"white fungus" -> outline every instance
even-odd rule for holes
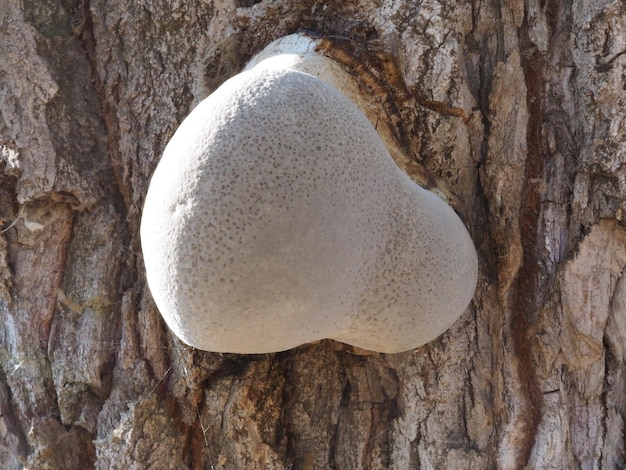
[[[165,322],[182,341],[201,350],[237,353],[263,353],[280,351],[327,337],[365,349],[387,353],[406,351],[431,341],[445,331],[463,313],[473,295],[477,277],[477,256],[470,236],[456,213],[436,195],[416,185],[398,168],[372,124],[350,98],[349,83],[332,61],[314,52],[314,40],[295,35],[274,42],[241,73],[229,80],[193,110],[171,139],[154,174],[146,198],[141,227],[141,237],[149,287]]]

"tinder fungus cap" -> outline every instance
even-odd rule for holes
[[[203,350],[239,353],[263,353],[280,351],[327,337],[372,351],[391,353],[413,349],[441,335],[463,312],[472,298],[477,278],[477,256],[471,239],[461,220],[443,200],[412,182],[395,164],[379,135],[359,108],[335,88],[316,76],[291,69],[254,67],[230,79],[192,111],[172,137],[155,172],[147,194],[141,226],[141,238],[149,288],[164,319],[173,332],[187,344]]]

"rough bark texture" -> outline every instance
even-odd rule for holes
[[[626,67],[626,3],[616,0],[494,0],[452,1],[370,0],[337,2],[272,0],[242,1],[3,0],[0,4],[0,446],[0,467],[5,468],[382,469],[427,468],[624,468],[625,463],[626,373]],[[169,137],[191,108],[270,40],[303,29],[349,37],[364,45],[381,38],[396,46],[407,82],[424,106],[416,106],[412,152],[423,165],[448,183],[467,204],[467,222],[479,252],[481,273],[474,301],[460,320],[438,340],[415,351],[390,356],[357,354],[349,347],[326,341],[278,354],[257,356],[222,355],[189,349],[167,332],[147,290],[138,235],[141,207],[152,172]]]

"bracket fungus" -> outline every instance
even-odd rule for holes
[[[413,349],[438,337],[464,312],[474,293],[477,277],[477,254],[467,229],[452,208],[437,195],[417,185],[395,163],[387,146],[370,121],[373,112],[349,73],[320,51],[321,40],[297,33],[275,41],[201,103],[184,120],[168,144],[151,180],[143,211],[141,237],[148,283],[155,302],[170,329],[185,343],[203,350],[237,353],[272,353],[327,338],[368,350],[391,353]]]

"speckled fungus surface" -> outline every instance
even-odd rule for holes
[[[149,287],[160,311],[171,330],[186,343],[202,350],[241,353],[275,352],[327,338],[378,352],[393,353],[413,349],[441,335],[463,312],[472,298],[477,279],[477,257],[471,238],[457,214],[437,196],[414,183],[396,166],[380,136],[349,94],[347,82],[327,58],[313,52],[312,39],[291,36],[270,45],[243,72],[229,80],[194,109],[172,137],[152,178],[143,211],[141,237]]]

